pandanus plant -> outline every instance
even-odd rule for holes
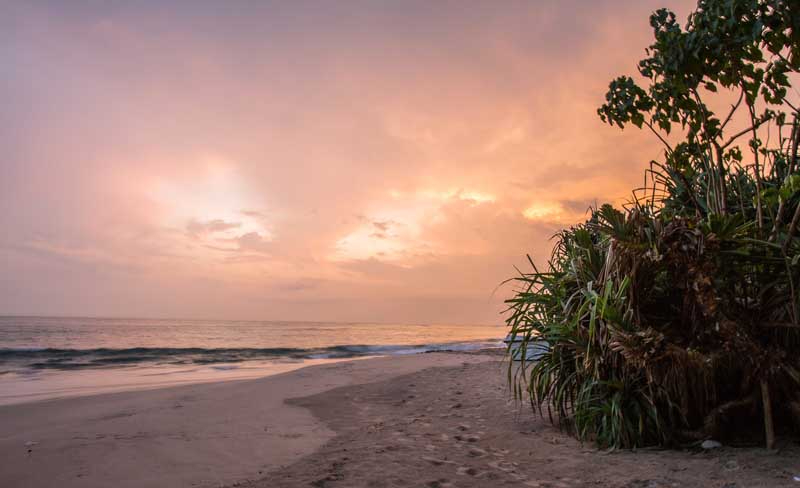
[[[536,410],[580,438],[611,447],[681,444],[711,438],[732,442],[762,439],[772,449],[776,433],[800,427],[800,167],[797,156],[800,142],[799,93],[792,87],[800,68],[800,0],[700,0],[683,27],[670,10],[658,10],[650,18],[655,40],[638,66],[640,81],[624,76],[612,81],[598,116],[612,126],[645,128],[653,133],[664,147],[663,160],[650,162],[644,184],[620,210],[606,204],[592,210],[587,222],[559,232],[549,263],[540,269],[530,258],[531,270],[511,279],[516,285],[506,313],[510,334],[526,348],[541,340],[549,347],[535,362],[509,363],[509,378],[518,396],[528,398]]]

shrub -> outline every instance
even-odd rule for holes
[[[636,189],[630,202],[619,210],[607,204],[592,210],[588,221],[560,232],[546,269],[535,267],[511,280],[518,284],[505,312],[510,334],[529,348],[534,341],[545,341],[550,347],[539,360],[508,369],[517,395],[528,396],[534,408],[580,438],[613,447],[678,444],[713,437],[731,442],[764,439],[772,448],[775,427],[783,433],[800,419],[800,240],[797,235],[800,218],[800,169],[797,158],[800,124],[792,82],[800,69],[800,2],[785,0],[701,0],[683,27],[669,10],[659,10],[650,17],[655,39],[638,67],[644,87],[628,76],[612,81],[599,115],[605,122],[622,128],[631,125],[649,130],[664,144],[664,160],[651,162],[642,188]],[[711,109],[731,101],[721,117]]]

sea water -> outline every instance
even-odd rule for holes
[[[399,355],[445,350],[465,351],[502,346],[503,327],[487,325],[393,324],[261,321],[184,320],[113,318],[43,317],[0,317],[0,405],[60,397],[159,387],[198,382],[253,378],[285,372],[309,365],[382,355]]]

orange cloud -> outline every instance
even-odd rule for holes
[[[559,227],[583,218],[590,204],[624,200],[640,181],[642,168],[661,151],[647,134],[605,127],[594,115],[611,77],[632,72],[650,38],[647,16],[663,1],[569,1],[473,4],[469,7],[423,2],[324,5],[301,2],[255,3],[239,9],[218,9],[213,2],[196,2],[190,12],[156,2],[81,5],[17,3],[0,20],[4,77],[0,139],[4,152],[0,170],[0,276],[15,276],[0,283],[0,313],[31,313],[330,320],[496,322],[504,291],[491,293],[531,253],[540,260],[549,254],[549,238]],[[680,1],[672,5],[683,15],[692,2]]]

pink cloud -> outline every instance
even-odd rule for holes
[[[192,235],[210,234],[220,232],[236,229],[241,227],[242,224],[238,222],[227,222],[220,219],[216,219],[202,222],[197,220],[192,219],[186,226],[187,231]]]
[[[0,20],[4,77],[0,138],[4,153],[0,168],[0,276],[38,277],[0,281],[0,313],[48,313],[285,319],[483,322],[497,321],[503,295],[491,291],[531,254],[546,258],[552,233],[571,219],[579,220],[593,202],[622,201],[640,181],[642,168],[660,151],[645,133],[607,128],[594,115],[610,78],[633,71],[650,38],[647,16],[663,1],[575,2],[477,3],[466,9],[446,3],[340,4],[335,8],[302,2],[255,3],[241,9],[217,9],[200,1],[190,12],[167,8],[160,1],[102,5],[16,4]],[[682,16],[693,2],[671,2]],[[524,213],[535,204],[558,212]]]

